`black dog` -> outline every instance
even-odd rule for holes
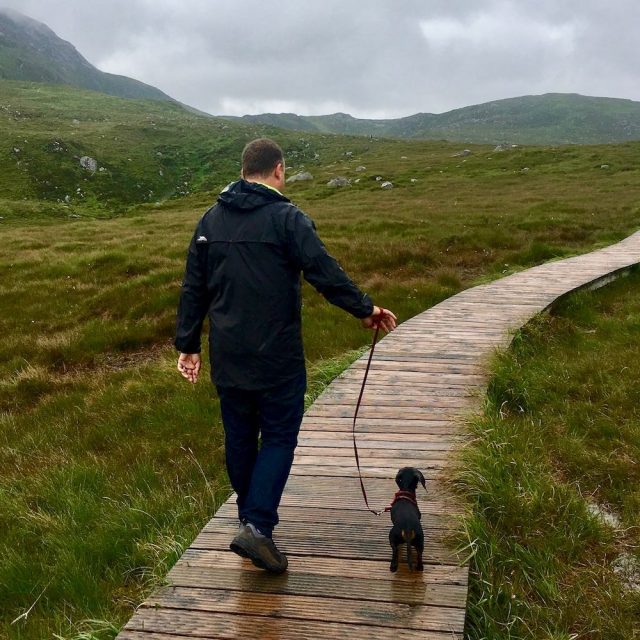
[[[413,570],[411,547],[415,547],[417,554],[416,570],[423,571],[423,563],[422,556],[424,548],[424,535],[420,521],[421,515],[416,498],[416,489],[419,481],[426,490],[425,478],[419,470],[413,467],[404,467],[398,471],[395,480],[399,488],[389,508],[393,525],[389,533],[389,541],[392,548],[392,557],[389,571],[395,572],[398,568],[398,557],[399,545],[406,543],[407,547],[407,559],[409,570]]]

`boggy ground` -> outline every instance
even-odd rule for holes
[[[0,638],[111,637],[227,495],[218,404],[206,377],[191,388],[175,372],[175,355],[170,343],[186,247],[197,219],[215,196],[206,192],[126,211],[111,219],[96,219],[90,210],[74,209],[81,218],[69,218],[60,204],[53,219],[38,209],[40,200],[27,199],[20,214],[0,221]],[[640,144],[591,147],[521,148],[495,153],[492,147],[469,146],[471,155],[453,157],[463,145],[320,137],[327,151],[313,164],[288,155],[292,173],[303,167],[315,174],[314,182],[292,184],[287,193],[316,220],[320,234],[348,272],[379,303],[394,310],[402,321],[476,282],[547,260],[615,242],[640,226],[639,173]],[[311,379],[309,401],[371,338],[356,321],[333,308],[307,287],[304,293],[304,333]],[[338,174],[352,179],[350,187],[330,189],[325,182]],[[377,175],[394,183],[393,190],[381,190]],[[222,181],[235,177],[229,169]]]

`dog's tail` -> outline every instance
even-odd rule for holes
[[[406,543],[406,548],[407,560],[408,566],[410,571],[413,571],[412,555],[411,550],[411,543],[415,536],[415,531],[412,530],[408,532],[406,530],[402,530],[401,533],[403,539]]]

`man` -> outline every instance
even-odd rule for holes
[[[378,323],[387,333],[396,327],[396,316],[377,307],[352,282],[319,240],[313,222],[281,193],[285,185],[285,167],[282,149],[268,138],[249,142],[242,153],[242,179],[229,185],[200,220],[190,245],[178,312],[176,346],[179,352],[178,369],[185,378],[195,384],[200,370],[200,336],[205,315],[209,314],[212,379],[218,390],[224,429],[227,472],[236,495],[241,528],[229,547],[239,555],[250,558],[255,565],[277,574],[287,569],[287,560],[272,541],[272,530],[278,522],[277,510],[292,464],[304,408],[306,374],[301,332],[301,273],[326,299],[362,320],[364,327],[372,328]]]

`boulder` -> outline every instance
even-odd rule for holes
[[[340,176],[339,176],[330,180],[327,184],[327,186],[334,187],[338,187],[349,186],[350,184],[350,180],[344,177]]]
[[[300,181],[304,181],[313,180],[313,175],[308,172],[299,172],[291,176],[286,179],[286,183],[291,183]]]
[[[92,173],[96,172],[98,168],[98,164],[97,160],[91,157],[87,156],[80,157],[80,163],[81,167],[88,171]]]
[[[452,157],[465,157],[471,154],[471,150],[467,149],[465,149],[461,151],[454,154],[453,155]]]
[[[361,172],[366,170],[366,167],[362,165],[361,165],[355,168],[356,173],[357,172]]]
[[[389,181],[384,181],[386,182],[382,182],[381,187],[383,189],[392,189],[394,185],[393,184],[393,183]]]

